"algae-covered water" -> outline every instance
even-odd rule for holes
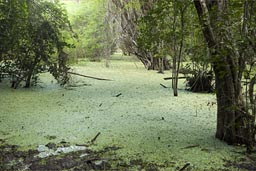
[[[168,71],[163,74],[158,74],[154,71],[146,71],[140,62],[131,60],[113,60],[110,64],[110,68],[106,68],[104,62],[99,63],[87,62],[72,67],[73,72],[93,76],[111,79],[114,81],[101,81],[72,75],[72,84],[78,87],[60,87],[48,73],[40,74],[40,82],[38,86],[28,89],[20,88],[15,90],[10,88],[6,82],[0,83],[0,139],[4,139],[7,143],[19,145],[24,149],[36,149],[39,145],[51,142],[56,143],[64,141],[74,144],[83,144],[89,141],[99,132],[101,133],[95,142],[94,149],[100,149],[107,146],[117,146],[122,148],[116,151],[116,156],[121,158],[128,162],[136,159],[163,164],[167,167],[163,170],[174,170],[189,162],[192,170],[201,170],[224,169],[225,160],[235,160],[241,157],[237,152],[244,150],[239,147],[229,146],[214,138],[216,126],[216,99],[214,94],[201,94],[184,91],[184,80],[180,80],[179,97],[174,97],[171,89],[161,87],[160,83],[170,87],[172,82],[162,80],[172,74]]]

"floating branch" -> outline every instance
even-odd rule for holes
[[[79,85],[71,84],[73,85],[68,85],[68,87],[76,87],[89,86],[93,86],[90,84],[77,84]]]
[[[160,85],[164,88],[168,88],[168,87],[160,83]]]
[[[166,80],[170,80],[176,78],[174,77],[167,77],[162,79]],[[189,77],[178,77],[178,79],[184,79]]]
[[[98,132],[96,136],[90,141],[90,143],[94,143],[98,137],[101,133],[102,132]]]
[[[122,95],[122,93],[120,93],[115,96],[116,97],[118,97]]]
[[[199,147],[201,146],[198,144],[194,145],[192,145],[181,148],[182,149],[187,149]]]
[[[184,171],[190,164],[191,163],[187,163],[178,171]]]
[[[70,74],[79,76],[93,79],[99,80],[110,81],[114,81],[110,79],[101,78],[90,76],[85,75],[77,73],[71,72],[67,72]]]

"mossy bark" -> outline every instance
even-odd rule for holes
[[[227,12],[227,0],[222,0],[218,1],[194,0],[194,2],[199,18],[204,36],[210,52],[215,78],[217,101],[217,125],[216,138],[224,141],[230,144],[244,144],[251,145],[251,130],[250,123],[252,118],[248,114],[245,108],[245,105],[243,101],[241,83],[242,74],[244,63],[239,63],[239,56],[235,56],[234,54],[235,49],[228,48],[225,43],[233,40],[227,25],[229,24]]]

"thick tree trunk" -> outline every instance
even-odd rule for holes
[[[225,62],[226,67],[220,68],[216,64],[214,68],[215,76],[216,91],[217,101],[217,125],[216,138],[226,141],[228,144],[241,143],[243,144],[246,143],[245,128],[244,116],[245,112],[245,107],[242,99],[241,92],[241,84],[233,80],[228,66],[229,64]],[[224,75],[223,77],[223,73],[225,73]]]
[[[199,20],[202,26],[203,33],[209,49],[212,61],[213,68],[215,75],[216,85],[217,107],[217,125],[216,138],[223,140],[229,144],[248,144],[248,139],[250,139],[250,129],[246,123],[249,120],[241,94],[241,75],[243,74],[238,73],[242,71],[238,69],[242,65],[237,62],[239,57],[232,54],[234,54],[231,49],[226,47],[225,42],[227,43],[227,41],[225,38],[233,39],[230,36],[226,26],[227,19],[225,15],[226,6],[227,4],[226,0],[213,1],[201,0],[193,0],[199,17]],[[214,27],[217,25],[224,28],[220,28]],[[217,8],[212,8],[214,6]],[[214,12],[211,10],[215,10]]]

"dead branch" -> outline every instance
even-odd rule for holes
[[[122,95],[122,93],[120,93],[115,96],[116,97],[118,97]]]
[[[191,163],[187,163],[178,171],[182,171],[186,169],[190,164]]]
[[[170,80],[175,78],[173,77],[167,77],[162,79],[166,80]],[[187,77],[178,77],[178,79],[185,79],[189,77]]]
[[[96,136],[90,141],[90,143],[94,143],[98,137],[101,133],[102,132],[98,132]]]
[[[77,84],[73,84],[66,86],[69,87],[78,87],[89,86],[93,86],[90,84],[81,84],[75,85]]]
[[[85,147],[89,147],[89,145],[87,144],[75,144],[76,146]]]
[[[75,75],[80,76],[93,79],[107,81],[114,81],[110,79],[101,78],[90,76],[85,75],[77,73],[71,72],[66,72],[73,75]]]
[[[160,85],[164,88],[168,88],[168,87],[160,83]]]
[[[195,145],[191,145],[181,148],[182,149],[186,149],[198,147],[201,145],[197,144]]]

